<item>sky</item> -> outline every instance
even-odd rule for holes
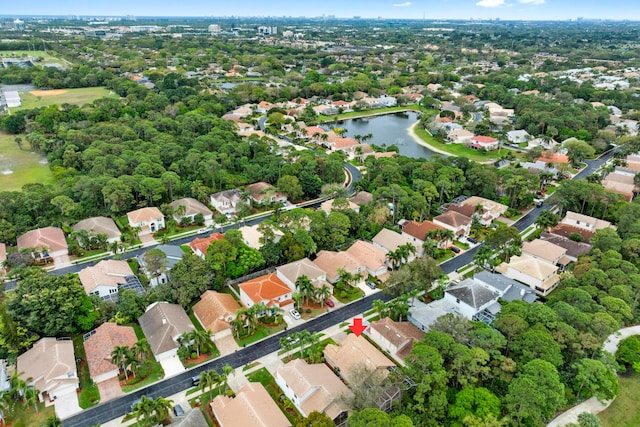
[[[0,15],[43,15],[122,16],[126,15],[145,16],[266,16],[315,17],[333,15],[338,18],[350,18],[354,16],[365,18],[451,19],[551,20],[566,20],[581,17],[588,19],[640,20],[640,8],[636,0],[347,0],[180,0],[118,0],[98,1],[76,0],[31,0],[15,1],[3,0]]]

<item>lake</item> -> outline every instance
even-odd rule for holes
[[[418,121],[419,114],[415,112],[409,111],[405,112],[391,113],[383,115],[344,120],[330,123],[323,126],[328,129],[338,126],[347,130],[346,136],[352,138],[356,135],[362,135],[373,134],[372,139],[364,142],[380,146],[385,145],[396,145],[399,149],[400,154],[408,157],[419,158],[430,158],[434,152],[416,142],[408,135],[407,128]]]

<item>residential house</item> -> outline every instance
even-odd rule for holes
[[[432,231],[437,230],[445,230],[446,228],[438,225],[431,221],[425,220],[421,222],[401,219],[398,224],[402,231],[402,234],[412,239],[417,244],[422,245],[427,239],[427,234]],[[452,242],[445,240],[437,242],[439,247],[443,247],[447,246]]]
[[[570,163],[568,155],[550,151],[544,151],[541,157],[533,160],[535,161],[541,161],[547,163],[552,163],[555,165],[567,165]]]
[[[329,283],[334,284],[338,282],[340,278],[340,274],[339,270],[343,270],[355,276],[360,275],[364,280],[365,278],[366,267],[347,252],[339,252],[323,250],[317,253],[317,255],[313,263],[326,273],[326,279]]]
[[[531,241],[527,241],[523,243],[521,253],[523,256],[527,256],[547,262],[552,265],[560,267],[563,270],[572,260],[566,256],[567,250],[564,248],[546,240],[538,239]]]
[[[520,256],[513,256],[508,263],[503,263],[496,267],[496,271],[500,272],[505,276],[525,284],[544,296],[548,295],[557,285],[561,278],[557,275],[558,267],[540,259],[531,257],[526,255]]]
[[[465,129],[452,129],[447,135],[447,141],[451,143],[466,144],[471,144],[471,139],[475,136],[474,133],[469,131]]]
[[[570,211],[567,211],[565,217],[561,221],[562,224],[566,224],[575,227],[590,231],[595,233],[598,230],[605,228],[611,228],[615,230],[617,228],[608,221],[592,217],[574,212]]]
[[[339,199],[332,199],[327,200],[320,205],[320,209],[329,214],[334,210],[339,211],[352,210],[359,214],[360,207],[359,205],[347,199]],[[340,200],[345,201],[347,203],[341,204]],[[339,202],[336,206],[336,200]]]
[[[424,333],[410,322],[396,322],[386,316],[385,318],[371,322],[365,333],[384,351],[401,363],[408,357],[413,347],[413,342],[420,341],[424,338]]]
[[[88,218],[79,222],[73,226],[73,230],[77,232],[81,230],[88,232],[89,236],[96,236],[99,234],[107,235],[107,242],[112,243],[121,241],[121,233],[113,219],[106,217],[100,216],[96,217]]]
[[[250,226],[246,225],[241,227],[238,229],[242,235],[243,242],[248,246],[254,249],[258,250],[264,246],[263,233],[259,229],[259,224],[255,224]],[[278,242],[283,235],[283,234],[278,228],[272,227],[274,235],[274,241]]]
[[[276,107],[276,105],[267,101],[262,101],[256,106],[256,111],[260,113],[266,113],[271,109],[275,107]]]
[[[270,274],[264,275],[239,284],[240,300],[245,307],[249,308],[256,304],[263,303],[268,307],[278,307],[286,311],[294,307],[294,302],[292,298],[293,290],[283,282],[274,272]]]
[[[568,238],[572,238],[576,235],[579,235],[580,240],[588,244],[591,239],[595,233],[595,231],[588,230],[584,228],[575,226],[574,225],[566,224],[561,222],[556,225],[549,230],[552,234],[563,237]]]
[[[276,268],[276,276],[293,291],[297,290],[296,282],[299,277],[306,276],[316,288],[320,288],[325,285],[329,285],[330,289],[332,289],[327,280],[327,275],[325,271],[312,262],[307,258],[303,258],[303,259],[280,266]]]
[[[201,258],[204,259],[207,253],[207,249],[214,241],[218,241],[224,239],[224,235],[220,233],[213,233],[208,237],[200,238],[196,238],[189,243],[189,246],[194,253]]]
[[[193,307],[193,312],[196,317],[205,330],[210,330],[215,340],[232,334],[230,324],[236,317],[236,312],[242,308],[232,295],[211,290],[207,290],[200,296],[200,300]]]
[[[360,380],[359,376],[365,371],[375,376],[375,381],[380,382],[386,378],[390,369],[397,365],[387,358],[366,339],[349,333],[340,345],[330,344],[325,347],[324,351],[325,361],[346,383],[352,387],[357,386]]]
[[[37,341],[31,349],[18,356],[16,369],[21,379],[27,381],[27,385],[32,386],[38,391],[38,397],[41,402],[47,400],[51,402],[68,394],[75,394],[79,386],[79,379],[77,371],[73,342],[69,339],[59,339],[51,337],[45,337]]]
[[[260,204],[270,204],[280,202],[287,206],[288,202],[287,197],[283,194],[277,191],[275,187],[265,182],[259,182],[245,186],[245,191],[249,194],[249,198],[255,203]]]
[[[348,417],[349,408],[344,401],[354,395],[347,387],[333,372],[325,363],[309,364],[303,359],[295,359],[276,369],[275,378],[277,384],[302,415],[306,417],[313,411],[323,413],[333,420],[337,425],[341,425]]]
[[[155,247],[154,250],[159,250],[165,255],[166,263],[165,267],[160,271],[151,271],[145,260],[146,252],[136,258],[140,267],[146,274],[149,279],[149,284],[153,287],[157,286],[157,285],[166,283],[170,280],[169,271],[183,258],[184,253],[179,246],[161,244]]]
[[[83,344],[85,351],[87,364],[89,368],[90,377],[96,384],[116,377],[117,379],[120,367],[112,363],[111,355],[115,347],[124,346],[131,348],[138,341],[134,329],[129,326],[123,326],[110,322],[105,322],[97,328],[85,335]]]
[[[144,235],[142,234],[154,233],[161,229],[165,228],[165,223],[164,216],[158,208],[154,207],[146,207],[127,213],[129,225],[133,228],[139,228],[140,230],[139,234]]]
[[[156,360],[160,362],[176,356],[178,348],[180,347],[178,340],[184,333],[188,333],[196,329],[183,308],[177,304],[172,304],[165,302],[156,302],[147,307],[146,311],[138,320],[141,328],[150,346]]]
[[[377,99],[377,103],[379,106],[386,107],[392,107],[397,105],[397,100],[395,97],[386,95],[382,95]]]
[[[138,278],[134,274],[127,262],[123,260],[102,260],[95,265],[87,267],[80,271],[78,274],[80,281],[88,295],[94,295],[98,296],[103,300],[109,300],[113,301],[117,300],[119,291],[123,289],[130,289],[140,294],[144,294],[144,289]]]
[[[591,250],[591,246],[587,243],[581,242],[577,242],[565,237],[547,232],[543,232],[541,235],[541,239],[552,243],[565,249],[566,249],[565,255],[569,260],[573,261],[577,261],[578,257],[587,253]]]
[[[223,395],[216,396],[210,404],[212,412],[216,419],[217,423],[220,427],[244,427],[249,426],[272,427],[291,427],[292,425],[271,397],[263,385],[258,382],[248,382],[238,390],[234,398]]]
[[[533,137],[525,130],[513,130],[506,133],[507,140],[513,144],[528,143]]]
[[[488,151],[498,149],[499,145],[499,141],[495,138],[487,136],[477,135],[469,139],[468,145],[472,148],[478,150],[483,150]]]
[[[367,205],[373,201],[373,196],[371,193],[364,191],[359,191],[349,200],[352,202],[360,206],[362,206]]]
[[[449,210],[433,218],[433,223],[447,229],[451,230],[457,238],[463,237],[467,237],[470,231],[472,220],[470,217],[454,211],[453,210]]]
[[[373,276],[381,280],[386,280],[388,276],[387,261],[386,253],[381,249],[369,242],[358,240],[348,248],[346,252],[354,258],[357,262],[366,267],[366,274]]]
[[[394,231],[384,228],[372,239],[372,244],[383,250],[386,254],[397,251],[400,246],[409,245],[415,250],[415,253],[408,253],[408,255],[404,262],[412,262],[416,257],[420,257],[423,255],[424,251],[421,243],[417,242],[411,237],[405,234],[398,233]]]
[[[32,249],[36,250],[31,254],[34,259],[41,260],[54,259],[58,258],[63,259],[68,255],[68,246],[62,229],[55,227],[46,227],[29,231],[17,238],[17,246],[19,250]]]
[[[184,198],[174,201],[170,205],[174,210],[173,218],[180,224],[184,218],[189,218],[192,223],[195,221],[195,216],[199,214],[203,216],[205,224],[211,224],[213,212],[206,206],[204,204],[193,198]]]
[[[489,226],[492,222],[500,217],[508,210],[508,206],[488,199],[477,196],[472,196],[459,203],[463,206],[471,206],[474,210],[474,214],[483,226]]]
[[[631,202],[638,192],[638,190],[635,184],[635,173],[622,173],[617,170],[608,174],[601,182],[601,183],[605,189],[623,195],[623,196],[627,202]]]
[[[215,193],[210,196],[211,204],[216,210],[222,214],[229,216],[235,215],[240,211],[243,204],[246,204],[241,191],[238,189],[232,189]]]

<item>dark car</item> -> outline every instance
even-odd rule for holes
[[[468,236],[467,241],[473,244],[477,244],[478,243],[477,239],[470,237],[469,238]]]
[[[453,252],[457,254],[460,253],[461,249],[456,246],[451,246],[449,249]]]
[[[173,407],[173,411],[176,417],[179,417],[184,415],[184,411],[180,404],[178,404]]]
[[[372,281],[368,280],[366,282],[367,286],[368,286],[372,289],[376,289],[377,287],[376,283]]]
[[[335,305],[335,303],[330,299],[326,299],[325,302],[327,306],[333,308]]]

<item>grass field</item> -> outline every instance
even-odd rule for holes
[[[35,64],[50,63],[56,63],[61,65],[66,68],[72,65],[69,61],[62,59],[52,55],[51,54],[52,51],[46,51],[40,50],[34,51],[9,50],[5,51],[0,51],[0,57],[16,58],[37,57],[42,57],[43,61],[38,62]]]
[[[53,182],[53,176],[43,156],[31,151],[28,143],[22,134],[22,140],[23,150],[20,150],[14,140],[14,136],[6,134],[0,132],[0,188],[3,191],[19,191],[25,183],[36,183],[49,184]]]
[[[409,104],[411,105],[377,108],[358,111],[352,111],[336,115],[327,116],[325,115],[319,115],[319,121],[321,123],[332,122],[356,118],[389,114],[397,112],[412,111],[425,111],[415,104]]]
[[[66,103],[74,105],[82,105],[90,103],[99,98],[106,97],[118,97],[104,87],[92,87],[90,88],[84,88],[66,89],[51,91],[39,91],[35,94],[28,92],[23,92],[20,94],[22,102],[22,106],[12,110],[30,109],[47,106],[55,104],[60,105]],[[41,93],[43,95],[36,96]]]
[[[610,407],[598,415],[603,427],[635,427],[640,426],[640,407],[637,403],[638,395],[640,395],[640,374],[634,373],[629,377],[619,377],[620,392]]]

